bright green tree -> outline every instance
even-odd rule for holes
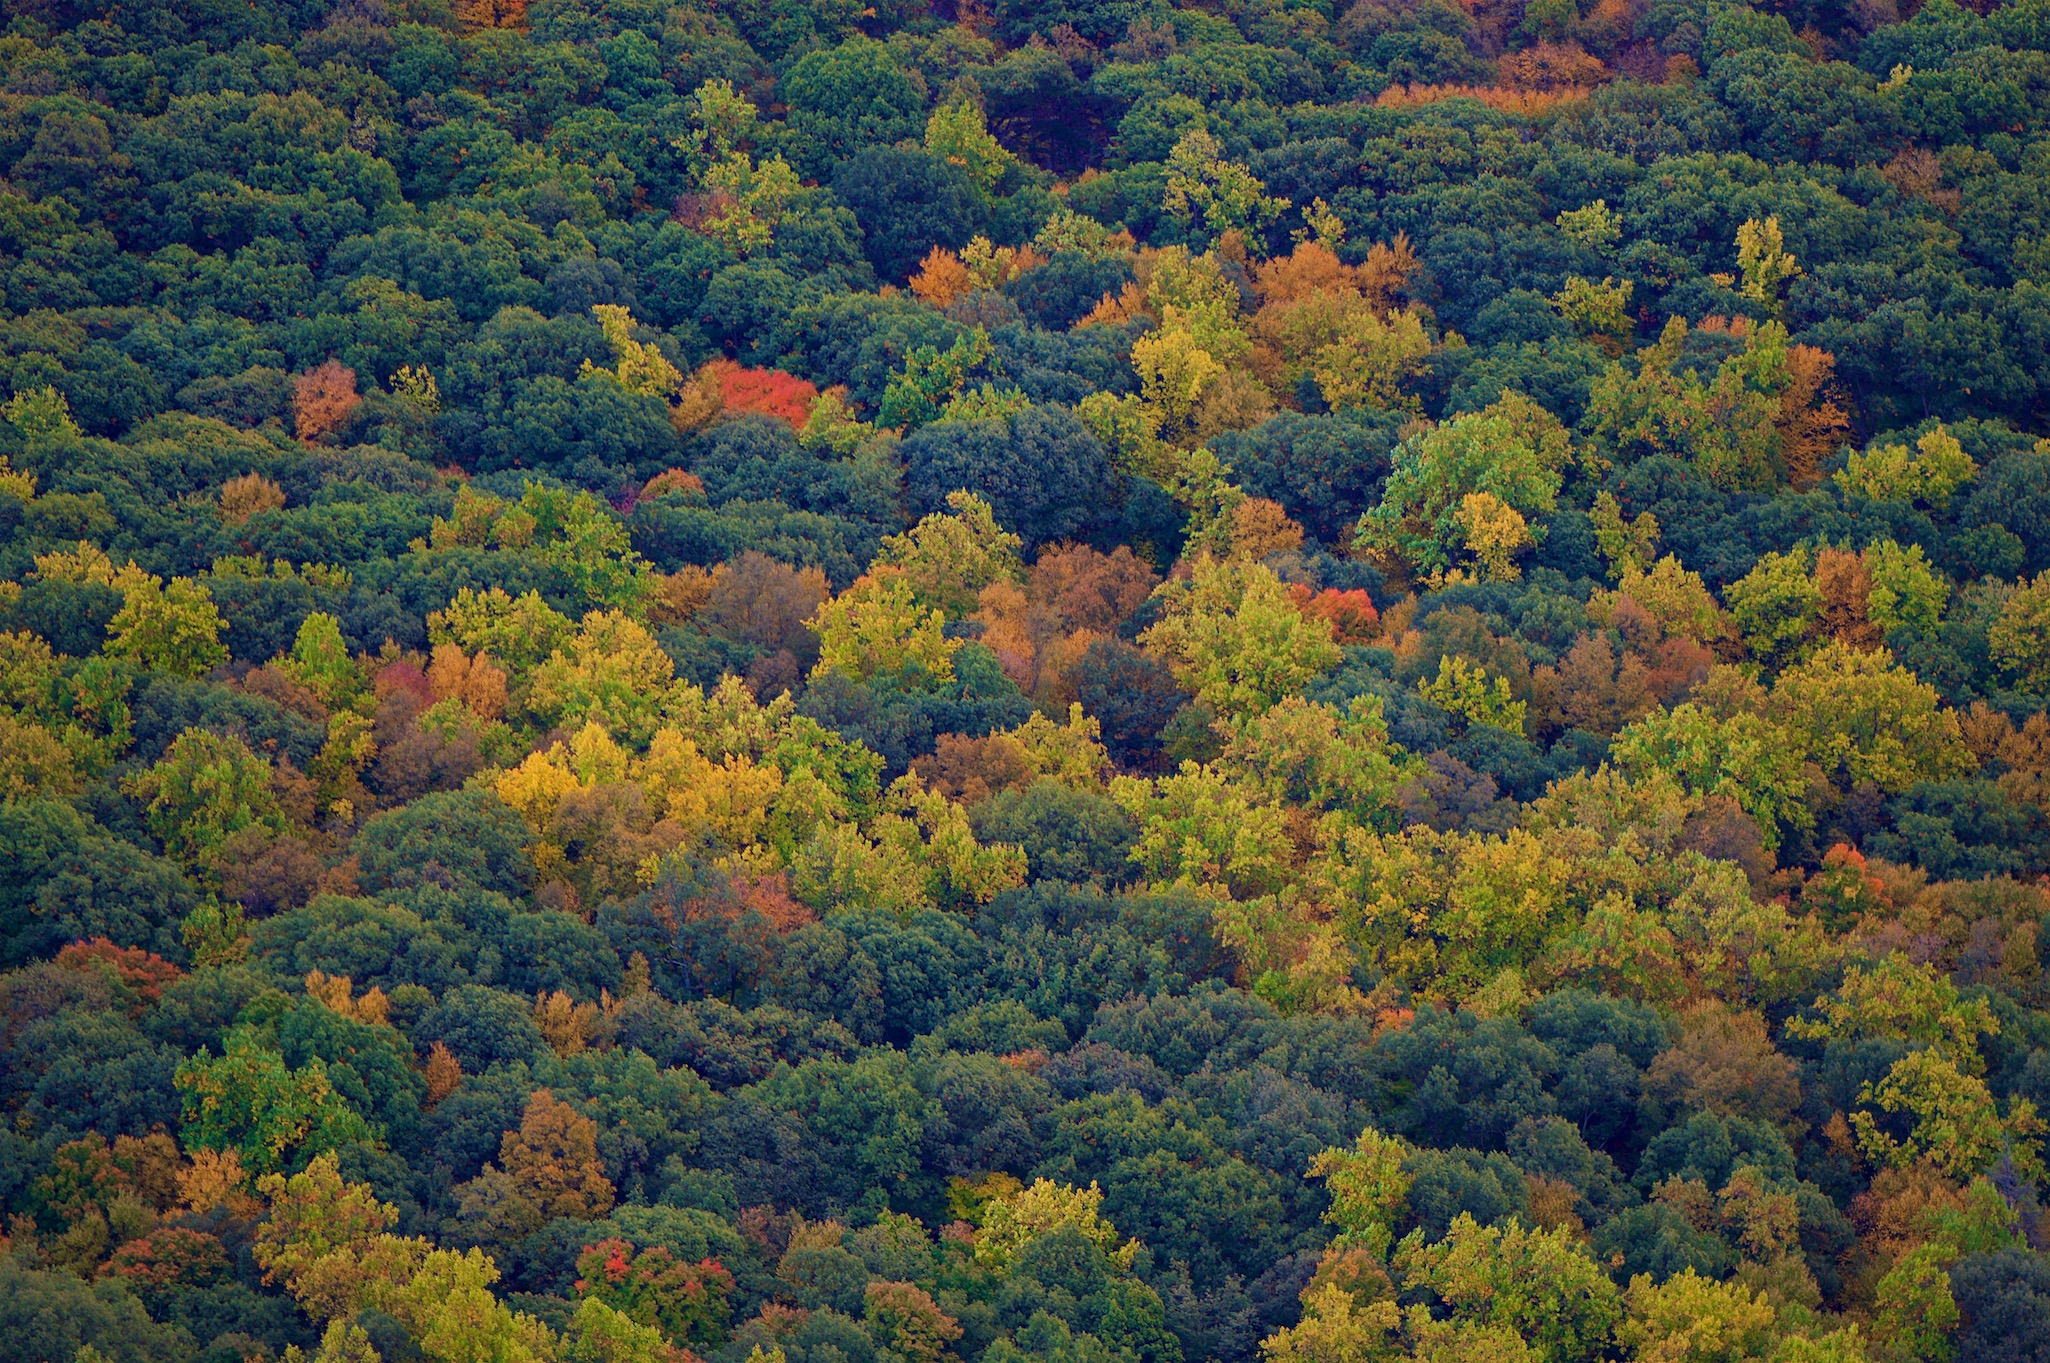
[[[1187,579],[1171,579],[1158,590],[1163,616],[1139,638],[1143,647],[1169,664],[1180,682],[1227,719],[1261,714],[1338,662],[1340,654],[1327,621],[1304,616],[1275,575],[1265,565],[1241,560],[1218,561],[1206,555],[1196,561]]]
[[[215,1059],[204,1045],[194,1057],[179,1066],[175,1082],[184,1095],[183,1137],[188,1145],[237,1152],[245,1169],[267,1173],[350,1143],[375,1141],[378,1133],[331,1087],[324,1062],[314,1056],[299,1070],[288,1067],[283,1057],[242,1028],[227,1036],[222,1055]]]

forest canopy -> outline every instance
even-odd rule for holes
[[[1905,1363],[2050,1357],[2050,0],[646,0],[4,0],[0,97],[0,1363]]]

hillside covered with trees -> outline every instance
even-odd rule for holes
[[[0,1363],[2046,1363],[2050,1342],[2050,0],[1285,0],[5,0],[0,88]]]

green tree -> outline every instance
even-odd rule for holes
[[[1400,1245],[1395,1261],[1407,1285],[1428,1289],[1443,1301],[1455,1319],[1514,1330],[1544,1363],[1569,1363],[1601,1357],[1624,1313],[1618,1290],[1567,1229],[1529,1230],[1513,1217],[1504,1225],[1482,1226],[1468,1213],[1461,1211],[1442,1240],[1427,1246],[1416,1232]]]
[[[290,828],[273,792],[271,765],[239,738],[193,728],[180,734],[152,768],[130,779],[129,790],[148,802],[145,815],[152,832],[162,841],[168,853],[191,866],[208,865],[231,834],[254,825],[280,834]]]
[[[1888,443],[1850,454],[1845,467],[1834,475],[1834,481],[1848,495],[1856,495],[1875,502],[1923,503],[1938,508],[1947,507],[1957,490],[1977,475],[1977,464],[1941,423],[1921,436],[1912,450],[1904,444]]]
[[[1748,219],[1739,227],[1736,237],[1737,261],[1742,277],[1742,292],[1773,315],[1778,314],[1781,295],[1787,283],[1801,274],[1802,269],[1793,256],[1785,251],[1782,231],[1777,216],[1769,216],[1763,220]]]
[[[960,642],[944,636],[945,617],[939,609],[920,605],[917,586],[903,571],[888,567],[865,575],[843,593],[821,604],[808,624],[820,637],[820,657],[814,676],[836,671],[861,682],[881,675],[908,680],[916,677],[929,686],[944,684],[953,677],[953,656]]]
[[[2014,590],[2001,605],[2000,614],[1987,631],[1988,650],[2006,674],[2013,677],[2020,686],[2037,694],[2050,694],[2050,570]]]
[[[1024,574],[1017,552],[1023,542],[997,523],[991,504],[972,493],[957,490],[946,497],[951,513],[931,513],[906,532],[885,538],[871,568],[889,567],[903,574],[920,606],[937,609],[952,618],[964,618],[975,611],[981,591],[996,582],[1019,579]]]
[[[1482,412],[1463,414],[1403,443],[1397,451],[1381,504],[1363,516],[1356,530],[1356,546],[1423,576],[1448,569],[1454,549],[1465,541],[1458,515],[1468,494],[1489,493],[1525,517],[1547,514],[1555,507],[1565,450],[1551,447],[1517,422],[1504,403]]]
[[[354,1142],[375,1142],[380,1134],[331,1087],[324,1063],[315,1056],[299,1069],[289,1067],[280,1053],[257,1040],[248,1029],[236,1029],[227,1036],[222,1055],[216,1059],[203,1044],[195,1056],[178,1067],[175,1081],[184,1096],[184,1139],[193,1146],[236,1151],[245,1168],[266,1174]]]
[[[1766,666],[1777,668],[1794,660],[1814,633],[1824,600],[1823,591],[1811,578],[1813,560],[1807,549],[1799,546],[1785,553],[1770,552],[1762,556],[1748,574],[1725,589],[1725,601],[1748,648]]]
[[[1223,716],[1235,720],[1260,715],[1336,663],[1341,655],[1325,620],[1303,616],[1273,572],[1261,564],[1237,560],[1218,561],[1206,555],[1196,561],[1187,579],[1171,579],[1158,590],[1162,617],[1139,637],[1142,646],[1171,666],[1179,682]]]
[[[1491,728],[1519,736],[1525,733],[1528,702],[1512,699],[1508,679],[1499,675],[1490,677],[1484,669],[1457,655],[1447,655],[1442,658],[1437,674],[1419,684],[1419,693],[1439,707],[1464,718],[1468,724]]]
[[[1936,690],[1899,665],[1887,650],[1864,651],[1834,640],[1806,661],[1783,672],[1775,684],[1767,711],[1798,740],[1807,757],[1850,784],[1869,781],[1890,794],[1902,791],[1919,781],[1942,781],[1966,774],[1973,765],[1954,712],[1942,707]]]
[[[1256,236],[1281,217],[1291,205],[1288,199],[1267,196],[1264,184],[1242,165],[1223,159],[1220,143],[1205,129],[1198,125],[1184,133],[1169,155],[1163,210],[1172,218],[1188,226],[1196,226],[1213,238],[1229,231],[1243,231]]]
[[[1326,1149],[1313,1158],[1307,1176],[1324,1179],[1331,1200],[1323,1219],[1340,1230],[1333,1243],[1340,1248],[1364,1247],[1378,1259],[1385,1258],[1393,1242],[1393,1233],[1408,1211],[1407,1196],[1414,1179],[1402,1167],[1412,1148],[1407,1143],[1369,1127],[1363,1129],[1354,1146]]]
[[[1624,773],[1639,781],[1659,772],[1677,778],[1691,795],[1731,797],[1757,821],[1765,847],[1777,848],[1782,822],[1798,828],[1810,826],[1813,821],[1799,740],[1768,719],[1744,711],[1722,718],[1691,702],[1655,712],[1620,731],[1610,747],[1610,760]]]
[[[226,625],[205,585],[191,578],[176,577],[166,586],[157,576],[138,573],[132,566],[115,580],[124,597],[123,606],[108,624],[108,654],[133,660],[145,667],[184,677],[198,677],[227,660],[230,654],[219,638]]]
[[[1890,539],[1873,542],[1862,551],[1861,560],[1873,583],[1867,601],[1868,619],[1885,634],[1903,626],[1925,634],[1933,633],[1952,592],[1948,578],[1930,564],[1919,544],[1904,548]],[[2046,631],[2050,631],[2050,615],[2042,622]]]
[[[936,107],[927,120],[924,141],[928,151],[966,170],[972,182],[985,194],[991,194],[1016,161],[1016,157],[1002,146],[988,131],[983,110],[978,104],[966,99],[957,99]]]

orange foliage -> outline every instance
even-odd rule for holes
[[[1320,592],[1314,591],[1305,583],[1289,584],[1289,593],[1299,610],[1307,616],[1325,620],[1331,624],[1335,641],[1342,645],[1367,642],[1378,635],[1379,616],[1369,594],[1361,589],[1342,590],[1330,587]]]
[[[653,595],[648,607],[650,623],[659,624],[681,624],[693,618],[708,602],[713,592],[714,575],[699,566],[684,564],[674,574],[654,574]]]
[[[443,1042],[437,1041],[432,1046],[425,1069],[426,1095],[425,1105],[431,1108],[449,1096],[459,1085],[464,1076],[459,1061]]]
[[[1307,241],[1298,244],[1289,255],[1272,258],[1257,267],[1253,280],[1256,293],[1264,303],[1299,301],[1317,292],[1338,289],[1357,289],[1358,283],[1353,268],[1342,263],[1336,253],[1321,242]]]
[[[1873,584],[1871,575],[1861,555],[1840,549],[1826,548],[1817,553],[1814,580],[1824,595],[1819,621],[1822,631],[1831,637],[1860,649],[1872,649],[1880,643],[1880,632],[1868,619],[1868,603]]]
[[[241,527],[253,515],[263,511],[281,509],[285,503],[285,494],[278,484],[253,472],[224,482],[220,496],[220,514],[224,524]]]
[[[543,1088],[531,1094],[518,1131],[503,1134],[499,1163],[515,1188],[532,1202],[545,1219],[559,1217],[590,1221],[604,1215],[613,1206],[616,1194],[596,1150],[597,1124]]]
[[[777,369],[749,369],[728,360],[715,360],[699,372],[716,378],[724,410],[730,414],[757,413],[783,419],[797,429],[803,428],[819,392],[813,384]]]
[[[1304,539],[1303,528],[1292,520],[1278,502],[1264,498],[1247,498],[1234,507],[1230,517],[1230,548],[1233,556],[1261,561],[1274,553],[1288,553],[1300,548]]]
[[[1145,602],[1158,580],[1152,569],[1125,545],[1107,555],[1085,545],[1064,545],[1042,550],[1030,573],[1030,597],[1050,610],[1065,628],[1112,632]]]
[[[1552,700],[1561,724],[1608,736],[1656,708],[1648,668],[1639,656],[1626,650],[1619,658],[1605,631],[1584,632],[1555,668],[1541,666],[1533,676],[1539,692]]]
[[[1799,490],[1819,482],[1821,459],[1833,451],[1850,431],[1849,417],[1826,393],[1833,387],[1834,357],[1831,353],[1805,344],[1790,346],[1786,363],[1791,382],[1781,396],[1781,413],[1774,423],[1780,434],[1789,481]]]
[[[508,696],[507,674],[481,652],[472,660],[455,644],[442,644],[435,647],[426,680],[433,700],[458,699],[480,719],[487,722],[499,718],[505,711]]]
[[[467,32],[491,28],[517,29],[524,28],[528,0],[455,0],[454,15]]]
[[[1577,42],[1557,43],[1545,41],[1524,50],[1504,55],[1498,63],[1499,78],[1504,85],[1519,91],[1552,92],[1569,89],[1578,90],[1605,82],[1609,73],[1604,63],[1583,50]]]
[[[1380,107],[1410,107],[1462,99],[1472,99],[1506,113],[1535,117],[1558,111],[1564,104],[1585,102],[1591,92],[1585,87],[1574,87],[1543,91],[1529,91],[1469,85],[1412,83],[1391,85],[1375,101]]]
[[[108,968],[146,1004],[158,1001],[163,987],[182,977],[182,972],[177,966],[146,950],[116,946],[109,938],[102,936],[71,943],[60,950],[54,962],[60,967],[77,970]]]
[[[316,442],[339,430],[363,401],[357,390],[355,371],[331,359],[295,378],[292,405],[295,432],[302,441]]]
[[[938,738],[935,752],[913,760],[913,769],[931,789],[967,806],[979,803],[1004,790],[1030,784],[1037,771],[1023,747],[1013,738],[1000,734],[977,738],[949,733]]]
[[[1354,272],[1361,291],[1377,309],[1392,309],[1405,297],[1410,279],[1421,269],[1421,262],[1414,252],[1407,232],[1398,232],[1391,243],[1376,243],[1370,248],[1367,258]]]
[[[1146,600],[1158,580],[1151,568],[1124,546],[1107,555],[1085,545],[1062,545],[1043,550],[1023,588],[1008,580],[995,583],[982,591],[974,619],[984,627],[980,642],[995,652],[1008,677],[1043,701],[1063,703],[1072,698],[1060,675],[1079,661],[1093,639],[1111,634]]]
[[[942,309],[950,305],[955,298],[972,290],[975,286],[974,279],[967,268],[953,251],[935,245],[921,264],[920,270],[909,279],[908,286],[917,297]]]
[[[1121,326],[1139,317],[1148,316],[1143,289],[1137,283],[1128,283],[1119,295],[1106,294],[1092,311],[1074,325],[1078,327],[1095,324]]]
[[[696,500],[704,495],[704,486],[699,476],[681,469],[671,468],[663,471],[648,480],[637,495],[636,501],[648,501],[673,493],[680,494],[688,500]]]

